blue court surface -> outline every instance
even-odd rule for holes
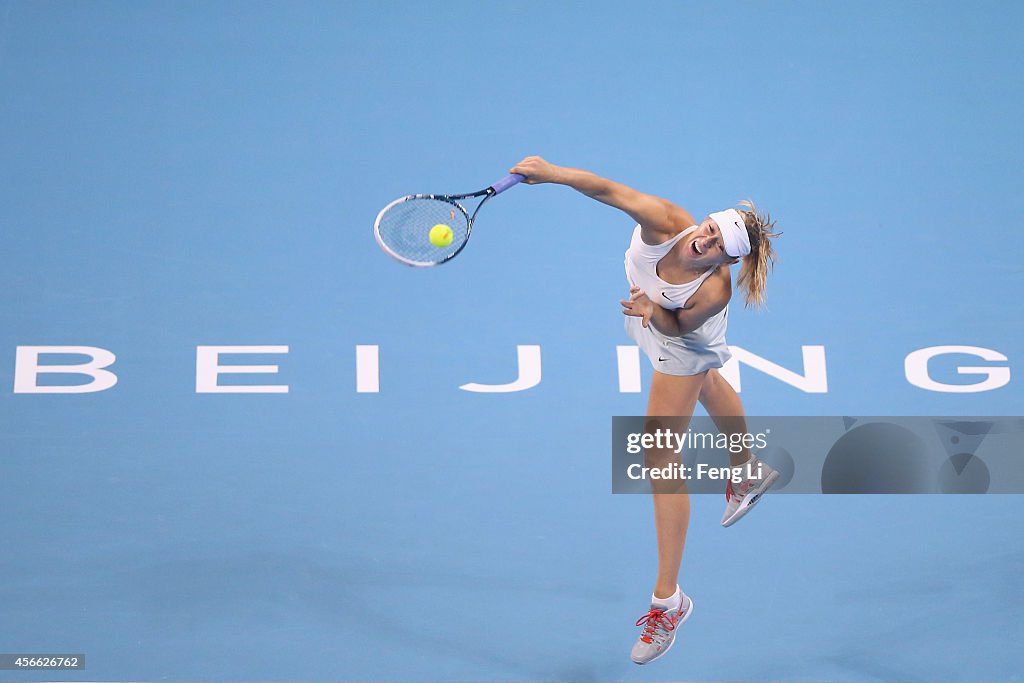
[[[720,528],[724,495],[696,495],[680,583],[697,605],[669,656],[643,668],[628,659],[656,574],[650,498],[610,493],[611,416],[644,414],[651,367],[632,363],[618,302],[627,289],[621,261],[633,226],[628,217],[562,186],[519,186],[486,204],[463,254],[439,268],[409,269],[388,258],[373,241],[372,219],[389,200],[411,192],[471,192],[497,180],[527,154],[596,172],[684,205],[700,218],[749,196],[779,221],[779,257],[761,313],[732,302],[728,342],[749,355],[735,366],[748,415],[1020,416],[1024,411],[1021,216],[1024,5],[1008,2],[56,2],[0,0],[0,577],[0,653],[84,653],[82,671],[0,671],[0,681],[1022,681],[1024,526],[1020,495],[772,495],[737,527]]]

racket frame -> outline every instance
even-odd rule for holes
[[[522,181],[524,177],[518,174],[512,174],[484,189],[472,193],[453,195],[421,194],[406,195],[398,198],[386,205],[378,214],[374,224],[374,232],[377,243],[386,253],[405,265],[416,267],[428,267],[440,265],[452,259],[460,253],[468,243],[471,234],[474,221],[481,208],[488,200],[512,186]],[[411,260],[400,255],[391,249],[382,239],[379,228],[382,219],[388,210],[404,202],[419,199],[427,199],[445,202],[450,204],[466,218],[467,222],[466,234],[458,248],[452,253],[437,261],[425,262]],[[484,197],[470,215],[464,206],[455,200],[470,199]]]

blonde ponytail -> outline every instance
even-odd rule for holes
[[[774,232],[775,223],[767,213],[759,213],[751,200],[742,200],[739,205],[746,208],[738,210],[743,217],[752,250],[743,260],[738,280],[739,287],[743,290],[746,306],[763,307],[766,297],[766,286],[768,274],[773,267],[776,254],[771,242],[772,238],[780,236],[782,232]]]

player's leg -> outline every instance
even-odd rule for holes
[[[744,466],[740,483],[728,482],[726,491],[727,505],[721,521],[723,526],[730,526],[741,519],[757,503],[778,477],[778,472],[755,458],[749,447],[737,452],[730,451],[730,466]],[[733,434],[747,435],[747,425],[741,400],[736,392],[717,370],[710,369],[702,386],[699,400],[712,418],[718,430],[733,442]]]
[[[654,592],[655,597],[669,597],[675,592],[690,514],[690,501],[684,481],[651,480],[659,555],[659,570]],[[647,412],[648,416],[673,417],[648,426],[662,426],[681,434],[686,432],[696,404],[704,378],[704,373],[687,376],[674,376],[654,371],[652,379]],[[645,459],[647,466],[661,468],[673,462],[680,462],[680,455],[670,448],[665,450],[647,449]]]
[[[731,438],[731,434],[744,434],[748,431],[742,401],[734,389],[715,368],[707,371],[698,399],[714,422],[718,430]],[[734,467],[746,463],[753,454],[748,447],[742,451],[734,453],[730,451],[730,465]]]
[[[645,664],[665,654],[674,642],[676,626],[686,619],[692,610],[692,602],[680,590],[677,583],[690,515],[690,499],[683,480],[668,481],[651,479],[658,550],[658,573],[650,611],[636,623],[644,629],[632,652],[633,662]],[[647,419],[647,430],[668,429],[681,434],[686,432],[699,395],[704,373],[687,376],[672,376],[654,371],[652,380],[647,412],[647,416],[664,418],[659,420]],[[682,459],[673,449],[646,449],[645,460],[646,466],[661,468],[671,463],[678,463]]]

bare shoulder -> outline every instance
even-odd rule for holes
[[[697,222],[693,216],[687,209],[666,200],[669,206],[668,211],[671,237],[697,224]]]
[[[644,216],[645,220],[639,221],[643,240],[649,244],[658,244],[669,240],[697,223],[691,213],[684,208],[666,199],[651,197],[651,204],[655,205],[656,209],[650,211]]]

